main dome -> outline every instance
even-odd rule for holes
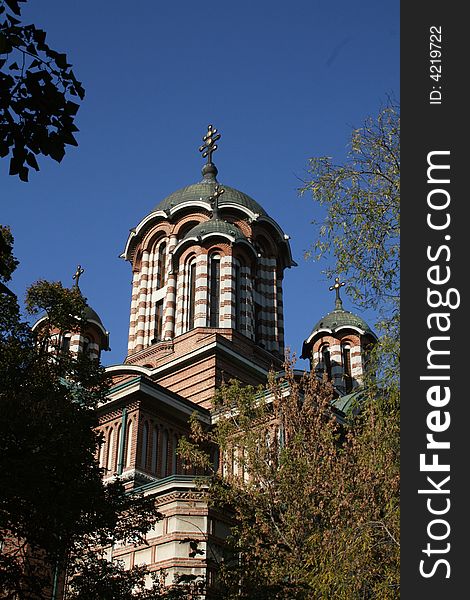
[[[213,179],[206,178],[199,182],[189,185],[174,192],[165,198],[154,207],[153,211],[171,211],[171,209],[181,204],[197,201],[207,201],[214,192],[217,181]],[[219,200],[219,208],[226,208],[232,205],[241,206],[256,214],[266,216],[268,215],[258,202],[246,194],[236,189],[219,182],[218,186],[224,189],[224,193]]]

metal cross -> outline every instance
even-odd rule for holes
[[[341,303],[340,295],[339,291],[341,287],[345,285],[345,281],[340,283],[340,280],[338,276],[337,278],[336,276],[334,285],[330,286],[329,289],[331,291],[336,290],[336,302],[340,301]]]
[[[203,158],[207,158],[207,164],[212,164],[212,154],[217,148],[216,142],[220,139],[221,135],[216,131],[218,130],[209,123],[207,134],[203,138],[204,144],[198,148],[202,154]]]
[[[219,215],[218,212],[219,207],[218,204],[219,197],[226,191],[222,188],[217,184],[216,184],[214,192],[208,199],[210,203],[212,208],[213,218],[217,219]]]
[[[75,282],[75,287],[79,288],[79,280],[80,276],[84,273],[84,269],[80,266],[82,265],[78,265],[75,273],[73,276],[73,280],[77,280]]]

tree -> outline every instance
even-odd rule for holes
[[[96,360],[84,355],[76,357],[56,344],[57,332],[81,330],[86,325],[82,316],[87,303],[78,288],[66,289],[61,284],[41,281],[29,288],[26,305],[31,315],[45,314],[47,319],[34,331],[22,320],[16,298],[7,292],[0,295],[0,468],[0,597],[36,600],[57,598],[66,575],[72,598],[79,600],[142,600],[146,598],[191,598],[189,586],[181,586],[170,594],[157,579],[150,590],[143,585],[147,570],[140,567],[126,572],[121,564],[106,560],[105,550],[115,543],[145,543],[145,535],[161,516],[152,498],[126,492],[119,478],[105,486],[96,456],[101,440],[96,430],[97,420],[95,409],[98,403],[105,402],[109,383],[105,371]],[[2,250],[0,280],[8,281],[16,265],[12,252],[13,240],[8,230],[2,229]]]
[[[348,290],[360,307],[379,310],[383,335],[376,346],[357,410],[340,426],[331,405],[333,390],[329,384],[317,380],[314,372],[297,380],[288,364],[284,380],[272,381],[263,393],[234,383],[222,387],[216,396],[217,418],[214,430],[205,432],[195,420],[192,425],[192,439],[181,444],[180,453],[198,465],[210,470],[207,446],[218,444],[224,460],[223,473],[212,471],[209,487],[210,500],[219,507],[230,507],[234,514],[234,524],[227,549],[231,551],[219,567],[218,597],[229,600],[237,598],[293,600],[322,599],[393,599],[399,595],[399,388],[398,378],[399,336],[399,110],[390,103],[374,119],[370,118],[352,134],[351,150],[344,164],[336,166],[329,157],[311,158],[308,178],[300,192],[309,193],[325,210],[324,220],[318,224],[318,239],[308,255],[316,258],[329,257],[334,265],[326,274],[347,275]]]
[[[400,124],[399,107],[390,102],[379,113],[376,118],[368,118],[361,128],[353,130],[349,155],[344,163],[336,166],[330,157],[311,158],[309,162],[308,177],[300,190],[301,194],[310,193],[314,201],[326,209],[324,221],[316,222],[318,238],[307,256],[316,258],[331,257],[334,263],[332,268],[326,270],[327,276],[344,274],[347,278],[347,289],[358,306],[378,310],[381,317],[379,328],[387,335],[382,339],[381,352],[386,351],[392,367],[387,376],[397,373],[399,326],[399,239],[400,165],[399,142]]]
[[[379,416],[371,404],[345,428],[339,425],[330,404],[333,392],[331,384],[319,381],[314,374],[306,374],[299,380],[288,367],[285,378],[271,382],[266,390],[260,392],[234,382],[221,388],[216,397],[218,419],[213,430],[204,432],[195,418],[192,424],[192,439],[180,444],[179,453],[196,465],[211,469],[207,447],[214,443],[220,447],[223,464],[222,473],[213,470],[209,478],[210,500],[216,507],[233,510],[234,521],[225,559],[219,566],[217,597],[225,599],[245,598],[253,600],[295,600],[328,599],[351,600],[363,598],[394,599],[398,594],[399,568],[399,474],[397,436],[387,437],[391,431],[390,423]],[[395,428],[398,421],[391,415]]]
[[[80,105],[71,98],[83,100],[84,92],[82,84],[77,80],[65,54],[53,50],[46,42],[46,33],[32,25],[22,25],[18,17],[22,15],[20,5],[26,0],[0,0],[0,76],[0,157],[10,156],[10,175],[18,175],[22,181],[28,181],[29,168],[40,170],[35,156],[42,154],[60,162],[64,156],[66,145],[78,145],[73,134],[78,130],[73,121]]]

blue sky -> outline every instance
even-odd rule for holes
[[[297,195],[310,156],[330,155],[338,163],[345,158],[352,128],[360,126],[367,116],[376,114],[389,94],[399,98],[399,2],[318,2],[314,0],[212,2],[140,0],[136,2],[76,0],[31,0],[23,7],[23,20],[46,30],[49,46],[66,54],[87,93],[77,116],[79,147],[70,147],[61,164],[39,156],[40,172],[31,171],[28,184],[8,175],[8,160],[0,160],[0,222],[11,226],[15,239],[15,254],[21,262],[10,286],[22,299],[27,285],[40,278],[71,284],[78,263],[85,268],[80,287],[110,332],[111,351],[103,354],[104,365],[121,363],[126,354],[131,288],[131,266],[119,258],[130,230],[166,195],[199,179],[203,162],[197,149],[210,122],[223,134],[214,157],[221,182],[239,189],[256,199],[290,236],[293,255],[299,266],[285,272],[284,291],[286,342],[297,354],[316,321],[334,307],[334,294],[328,291],[329,281],[321,274],[322,264],[304,260],[303,255],[317,235],[311,221],[322,215],[309,197]],[[375,315],[361,314],[373,324]],[[351,301],[345,298],[345,308],[352,309]]]

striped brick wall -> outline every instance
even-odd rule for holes
[[[81,333],[76,332],[63,334],[70,338],[69,352],[74,355],[82,353],[85,349],[90,359],[99,359],[101,350],[100,345],[95,341],[95,337],[89,330]],[[62,344],[63,336],[58,334],[56,334],[51,337],[51,343],[48,348],[48,352],[51,354],[56,354],[60,349]],[[94,327],[91,323],[88,327]]]
[[[222,256],[220,263],[220,319],[219,324],[221,328],[231,328],[235,326],[235,310],[236,306],[235,301],[235,295],[234,284],[235,282],[234,273],[231,256]]]
[[[277,276],[276,287],[277,318],[277,330],[279,350],[280,354],[284,352],[284,324],[283,301],[283,282],[282,277]]]
[[[148,233],[136,255],[133,278],[128,350],[130,356],[152,346],[157,341],[169,341],[191,329],[210,326],[210,256],[215,252],[220,258],[219,305],[218,328],[223,329],[235,329],[267,350],[279,355],[284,352],[284,326],[282,288],[282,270],[280,273],[274,243],[271,255],[264,251],[254,265],[253,256],[238,247],[219,240],[187,247],[181,254],[174,256],[174,251],[182,236],[176,234],[182,223],[172,225],[159,223],[159,228]],[[159,246],[162,242],[166,244],[166,262],[164,286],[158,288]],[[190,266],[193,260],[195,265],[194,308],[194,318],[190,324]],[[155,340],[157,306],[161,303],[163,311],[161,333]],[[166,228],[165,237],[155,240],[164,224]],[[247,222],[243,221],[244,228],[250,228]]]
[[[157,303],[163,300],[163,340],[173,337],[174,315],[175,275],[171,273],[171,252],[177,242],[174,236],[169,241],[169,245],[166,249],[165,256],[165,280],[162,287],[156,286],[159,279],[159,256],[161,244],[167,244],[167,239],[160,240],[152,251],[147,250],[143,251],[140,267],[134,271],[133,279],[128,348],[128,353],[131,354],[151,345],[155,337],[156,323],[156,309]]]
[[[325,369],[322,354],[322,349],[326,344],[329,349],[330,355],[332,382],[338,389],[345,391],[346,387],[344,376],[343,354],[342,351],[343,347],[349,348],[350,352],[352,387],[355,388],[361,384],[364,376],[364,367],[363,352],[361,346],[361,338],[357,335],[351,335],[349,334],[338,338],[331,336],[324,336],[315,342],[313,349],[313,361],[312,368],[324,373]]]
[[[259,258],[257,273],[257,283],[255,296],[255,300],[259,305],[257,329],[257,335],[259,343],[263,345],[267,350],[275,352],[282,352],[283,346],[280,339],[279,316],[282,311],[282,298],[279,306],[278,297],[279,287],[276,280],[276,272],[277,266],[275,258],[263,258]]]
[[[182,334],[185,330],[185,325],[184,321],[186,308],[189,300],[189,295],[187,291],[189,275],[187,266],[183,263],[180,263],[179,266],[176,279],[176,305],[175,328],[175,336]]]
[[[364,367],[363,352],[360,345],[356,345],[351,347],[351,370],[352,378],[361,382],[364,374]]]
[[[249,266],[240,266],[239,275],[240,279],[239,288],[239,304],[239,331],[253,341],[255,337],[254,322],[253,287],[253,283],[251,274],[251,270]]]
[[[207,325],[208,305],[208,257],[206,253],[201,253],[196,258],[196,275],[195,292],[194,327],[204,327]]]
[[[136,331],[137,315],[137,307],[138,305],[139,291],[140,273],[135,269],[133,273],[132,289],[132,293],[130,315],[129,339],[128,340],[128,352],[129,354],[133,352],[135,348]]]
[[[163,318],[163,340],[173,339],[175,333],[176,298],[177,273],[173,272],[172,257],[173,251],[177,243],[177,239],[174,235],[169,238],[169,245],[167,257],[167,271],[166,293],[164,301]]]

